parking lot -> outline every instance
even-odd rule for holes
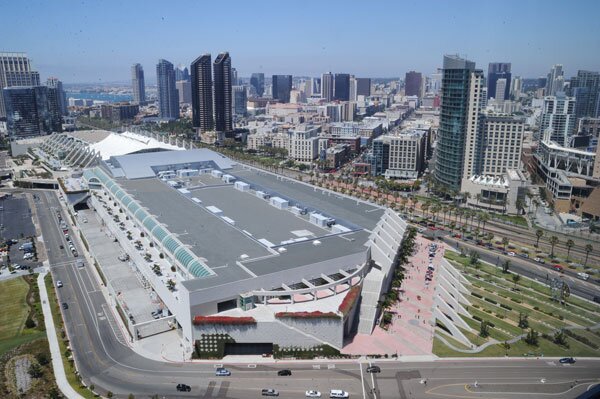
[[[19,196],[11,196],[0,199],[0,235],[3,240],[14,239],[35,236],[35,228],[32,221],[31,212],[27,199],[21,195]]]

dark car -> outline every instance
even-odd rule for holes
[[[600,303],[600,296],[594,296],[593,299],[594,302],[599,303]]]
[[[283,369],[285,370],[279,370],[277,374],[279,375],[277,376],[291,376],[292,374],[291,370],[287,369]]]
[[[559,360],[560,363],[563,364],[573,364],[575,363],[575,359],[572,357],[567,357]]]
[[[380,373],[381,371],[380,367],[376,365],[372,365],[372,366],[367,367],[366,371],[369,373]]]
[[[64,309],[68,309],[69,307],[67,303],[65,302],[62,303],[62,308]]]
[[[176,389],[180,392],[189,392],[191,391],[191,387],[189,385],[183,384],[177,384]]]

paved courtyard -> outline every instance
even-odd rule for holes
[[[400,298],[389,311],[393,314],[392,324],[386,330],[379,326],[375,327],[372,335],[357,334],[351,342],[343,348],[342,352],[349,354],[369,354],[409,356],[431,355],[435,322],[432,312],[434,289],[437,282],[438,268],[444,252],[444,244],[439,243],[435,256],[431,262],[434,268],[431,281],[426,281],[425,277],[429,263],[429,246],[431,242],[420,235],[416,239],[416,252],[409,260],[405,273],[405,278],[399,292]]]

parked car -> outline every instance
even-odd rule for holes
[[[512,257],[516,256],[516,253],[512,251],[510,251],[506,253],[507,255]]]
[[[319,391],[313,390],[309,390],[305,392],[305,397],[312,398],[321,398],[321,392]]]
[[[58,280],[56,284],[57,288],[59,288],[63,287],[63,284],[61,280]]]
[[[562,272],[564,272],[564,268],[560,265],[556,264],[552,266],[552,269],[558,272],[564,273]]]
[[[585,281],[587,281],[589,278],[590,277],[589,274],[581,272],[579,272],[578,274],[577,272],[577,277]]]
[[[367,367],[366,371],[368,372],[366,373],[380,373],[381,371],[380,367],[376,365],[370,365],[372,366]]]
[[[191,391],[191,387],[189,385],[183,384],[177,384],[176,389],[180,392],[189,392]]]
[[[291,370],[287,369],[282,369],[284,370],[279,370],[277,374],[279,375],[277,376],[291,376],[292,374]]]
[[[534,261],[539,263],[541,264],[545,264],[545,263],[544,259],[537,257],[533,259],[535,260]]]
[[[600,303],[600,296],[594,296],[592,300],[597,303]]]
[[[228,370],[224,368],[217,368],[215,374],[217,376],[230,376],[231,374],[232,373]]]
[[[62,308],[66,310],[67,309],[69,308],[68,304],[65,302],[62,303]]]
[[[559,361],[559,363],[564,364],[573,364],[575,363],[575,359],[572,357],[567,357],[565,358],[561,358]]]
[[[273,389],[262,389],[262,396],[277,397],[279,396],[279,392],[277,390]]]

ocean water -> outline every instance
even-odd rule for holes
[[[122,94],[96,93],[84,92],[66,92],[67,98],[84,99],[90,99],[100,101],[110,102],[110,103],[126,101],[132,101],[132,95]]]

